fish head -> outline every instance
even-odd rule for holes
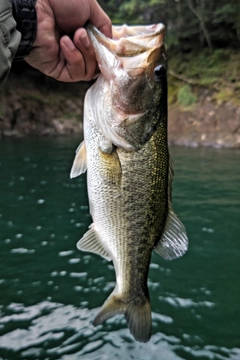
[[[108,127],[112,131],[108,131],[108,139],[116,145],[124,148],[127,150],[135,150],[140,148],[151,136],[156,129],[160,121],[160,113],[162,112],[163,102],[166,104],[167,95],[166,74],[166,55],[163,40],[164,40],[165,28],[163,24],[155,24],[148,26],[113,26],[113,39],[108,38],[91,25],[87,27],[87,30],[95,51],[97,60],[101,75],[104,79],[105,93],[111,108],[104,128]],[[104,84],[102,78],[100,83]]]

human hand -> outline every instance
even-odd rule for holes
[[[84,80],[91,80],[96,74],[97,69],[97,64],[93,48],[88,38],[87,32],[83,27],[88,20],[102,32],[107,36],[111,38],[111,22],[96,0],[37,0],[36,4],[37,20],[37,31],[36,38],[30,53],[25,59],[31,66],[39,70],[45,74],[60,81],[69,82]],[[74,34],[71,40],[70,34]]]

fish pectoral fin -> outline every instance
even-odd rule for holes
[[[146,342],[150,340],[151,334],[152,321],[151,316],[151,309],[149,300],[145,299],[144,303],[138,304],[134,301],[126,302],[118,296],[112,294],[105,302],[100,311],[94,320],[92,325],[96,325],[100,324],[108,318],[117,314],[124,314],[130,331],[136,340],[142,342]]]
[[[180,257],[187,251],[188,245],[188,240],[185,228],[184,226],[172,209],[170,204],[169,206],[169,213],[165,225],[164,231],[162,236],[160,240],[154,249],[159,255],[165,259],[170,260]]]
[[[111,258],[108,253],[104,248],[100,241],[99,237],[94,227],[93,223],[91,226],[90,224],[90,228],[78,242],[77,244],[77,248],[82,251],[91,252],[99,255],[109,261],[111,260]]]
[[[74,178],[84,173],[87,169],[87,159],[86,146],[84,140],[78,147],[76,151],[75,159],[74,160],[70,174],[70,178]]]

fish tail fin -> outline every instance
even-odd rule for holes
[[[141,342],[146,342],[150,340],[151,334],[152,325],[151,310],[150,303],[148,299],[146,299],[145,303],[141,305],[136,304],[132,303],[129,304],[126,312],[125,315],[130,331],[136,340],[140,341]]]
[[[130,302],[126,302],[118,296],[114,295],[110,295],[110,296],[105,302],[102,308],[96,317],[93,322],[94,326],[100,324],[108,318],[117,314],[124,314],[130,331],[136,340],[142,342],[146,342],[150,340],[151,334],[152,321],[151,316],[151,309],[149,300],[145,297],[145,301],[138,305],[135,301]]]

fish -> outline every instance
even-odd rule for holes
[[[84,105],[84,139],[77,149],[70,175],[72,179],[87,171],[87,187],[90,213],[93,221],[88,230],[78,242],[77,246],[79,250],[95,253],[113,262],[116,278],[116,286],[93,321],[94,326],[117,314],[124,315],[131,333],[137,341],[146,342],[151,338],[152,324],[150,297],[147,282],[151,257],[153,250],[166,260],[178,258],[186,252],[188,247],[188,239],[185,228],[173,210],[172,199],[173,163],[169,154],[167,132],[168,105],[167,100],[167,62],[164,41],[165,28],[163,24],[156,24],[145,26],[113,26],[113,38],[108,38],[90,23],[86,28],[95,52],[100,74],[96,81],[86,93]]]

